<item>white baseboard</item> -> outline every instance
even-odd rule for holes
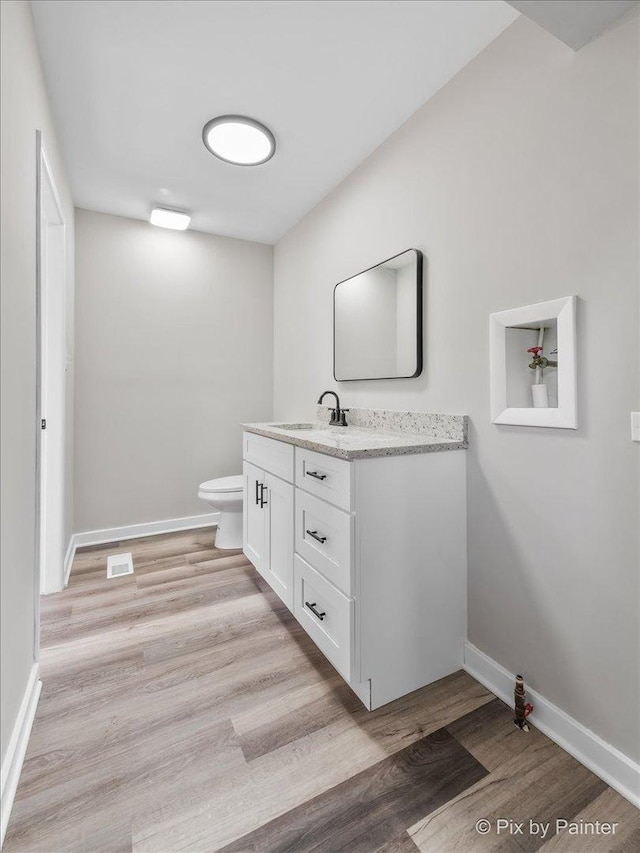
[[[527,687],[527,697],[535,707],[530,723],[542,732],[636,806],[640,808],[640,765],[613,746],[609,744],[541,695]],[[494,660],[470,643],[466,643],[464,668],[469,674],[506,703],[512,707],[515,674],[510,673]]]
[[[39,670],[38,663],[33,663],[26,687],[1,768],[0,789],[1,798],[0,817],[0,844],[3,843],[17,788],[42,685],[39,679]]]
[[[132,525],[113,528],[75,533],[73,537],[74,550],[80,547],[95,545],[165,533],[176,532],[183,530],[194,529],[216,525],[219,517],[219,513],[207,513],[207,514]]]
[[[69,578],[77,545],[75,539],[75,535],[71,535],[64,560],[64,589],[68,584]]]

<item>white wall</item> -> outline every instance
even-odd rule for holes
[[[345,405],[469,413],[472,425],[468,455],[469,547],[469,640],[511,671],[523,671],[529,685],[632,758],[639,759],[638,705],[639,445],[630,443],[629,412],[638,408],[638,17],[619,25],[576,54],[524,17],[515,22],[275,246],[275,412],[278,419],[312,418],[319,391],[336,386]],[[489,412],[488,317],[491,312],[572,294],[579,295],[579,431],[565,431],[491,425]],[[332,384],[332,290],[335,283],[414,245],[425,253],[426,365],[418,380]]]
[[[273,266],[271,246],[188,231],[178,233],[135,220],[83,210],[76,210],[77,281],[75,523],[78,532],[202,514],[213,511],[196,496],[200,481],[241,472],[241,421],[269,420],[272,413]]]
[[[36,442],[36,130],[41,130],[53,166],[67,225],[67,256],[70,260],[67,270],[67,353],[73,353],[73,206],[58,150],[33,31],[29,4],[20,0],[2,0],[1,7],[1,173],[2,195],[1,224],[1,387],[1,453],[2,489],[1,500],[2,672],[0,713],[1,727],[1,753],[3,762],[34,659],[34,606],[36,593],[35,516],[36,488],[35,452]],[[67,540],[72,530],[72,482],[71,429],[67,429],[64,496]],[[73,396],[73,366],[71,362],[67,376],[66,399],[67,425],[72,424]]]

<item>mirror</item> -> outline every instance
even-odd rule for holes
[[[422,370],[422,253],[416,249],[409,249],[336,285],[334,292],[334,378],[339,381],[372,379],[412,378],[419,376]]]

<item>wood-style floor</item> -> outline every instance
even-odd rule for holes
[[[6,839],[5,852],[150,853],[234,851],[348,853],[433,853],[489,851],[635,851],[640,849],[640,813],[539,732],[517,732],[508,708],[462,671],[372,713],[366,711],[240,552],[216,551],[211,529],[113,544],[77,552],[68,589],[42,600],[42,668],[43,689]],[[565,820],[619,822],[613,837],[554,835],[495,834],[498,817],[520,822]],[[132,551],[136,574],[107,581],[106,554]],[[486,837],[476,833],[475,823],[483,817],[494,823]]]

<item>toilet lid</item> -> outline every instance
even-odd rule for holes
[[[243,475],[234,475],[210,480],[202,483],[199,487],[200,491],[214,493],[225,493],[238,491],[242,491],[243,487]]]

